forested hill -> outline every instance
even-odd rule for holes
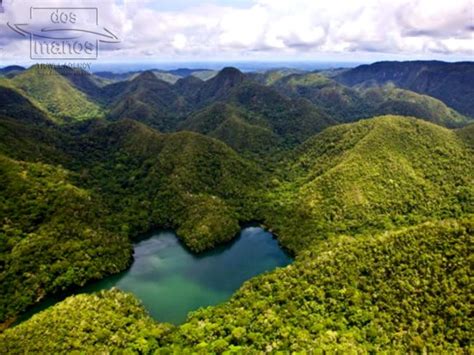
[[[379,63],[350,70],[307,72],[282,68],[265,73],[245,73],[230,67],[219,72],[180,70],[171,73],[157,70],[116,75],[57,70],[46,76],[37,68],[11,68],[0,73],[0,322],[7,329],[20,313],[51,295],[59,294],[128,269],[133,260],[132,242],[151,229],[173,228],[186,247],[197,254],[234,239],[243,224],[257,221],[275,233],[281,245],[295,256],[294,264],[248,281],[227,303],[193,312],[182,326],[173,326],[151,319],[135,297],[117,290],[71,297],[0,334],[1,353],[41,352],[211,353],[238,352],[315,351],[369,353],[411,352],[468,353],[472,346],[470,264],[474,217],[474,133],[469,111],[472,87],[461,75],[469,79],[472,63]]]
[[[293,265],[253,279],[245,284],[229,302],[217,307],[210,307],[191,314],[187,322],[178,327],[153,321],[134,297],[117,290],[71,297],[16,327],[0,335],[4,350],[8,353],[39,352],[108,352],[112,351],[138,353],[221,353],[227,351],[241,353],[286,351],[367,352],[410,352],[457,353],[471,348],[472,320],[470,316],[469,265],[467,260],[472,253],[472,238],[474,231],[474,219],[452,220],[424,224],[396,232],[379,234],[358,238],[341,236],[308,248]]]
[[[324,239],[329,235],[346,234],[355,235],[378,230],[387,230],[420,223],[427,220],[455,217],[473,213],[474,191],[472,180],[474,173],[474,155],[468,146],[456,132],[420,120],[396,116],[385,116],[350,124],[332,127],[308,140],[291,154],[284,169],[288,176],[271,195],[278,202],[269,218],[269,223],[292,248],[298,250],[303,248],[317,236]]]
[[[432,61],[415,61],[413,62],[381,62],[369,65],[364,65],[348,71],[336,76],[336,80],[344,84],[352,86],[357,85],[364,85],[383,84],[391,82],[400,87],[416,92],[432,96],[441,100],[451,107],[464,114],[474,118],[474,104],[472,98],[474,95],[474,88],[472,84],[474,80],[474,62],[465,62],[451,63]]]

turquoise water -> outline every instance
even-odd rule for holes
[[[218,304],[225,301],[247,280],[264,272],[287,265],[293,261],[279,246],[272,234],[258,227],[249,227],[243,229],[234,241],[199,255],[194,254],[184,247],[172,231],[160,231],[135,244],[134,253],[135,260],[130,269],[122,273],[88,285],[73,293],[89,293],[114,287],[132,293],[140,299],[152,317],[161,322],[179,324],[184,322],[188,313],[201,307]],[[48,299],[22,316],[19,322],[59,301],[60,297]]]

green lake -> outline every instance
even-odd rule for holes
[[[158,321],[179,324],[185,321],[188,313],[202,307],[219,304],[229,299],[234,292],[247,280],[262,273],[288,265],[293,259],[283,251],[272,234],[258,227],[245,227],[233,241],[197,256],[185,248],[172,231],[162,231],[151,234],[134,245],[134,261],[130,269],[120,274],[90,284],[73,292],[75,293],[89,293],[114,287],[132,293],[140,299],[152,317]],[[65,295],[61,297],[51,297],[27,312],[19,318],[20,322],[61,300]]]

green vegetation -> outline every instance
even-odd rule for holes
[[[261,84],[234,68],[225,68],[215,77],[205,82],[198,82],[189,80],[178,82],[178,89],[191,107],[200,110],[190,115],[179,125],[177,129],[188,129],[207,134],[222,140],[240,152],[257,154],[273,152],[271,145],[281,148],[293,147],[311,136],[338,122],[306,99],[298,98],[290,98],[272,88]]]
[[[178,327],[155,323],[146,316],[133,297],[114,290],[94,295],[81,295],[73,297],[35,316],[30,320],[0,335],[0,339],[9,353],[28,351],[126,351],[151,353],[214,352],[232,351],[244,352],[300,351],[304,350],[338,352],[459,352],[470,348],[473,322],[470,316],[470,275],[469,258],[473,251],[474,219],[468,218],[460,221],[449,220],[433,223],[428,223],[394,232],[357,238],[341,236],[316,244],[301,254],[293,265],[247,281],[228,303],[193,312],[186,323]]]
[[[4,118],[0,116],[0,135],[2,138],[0,141],[0,152],[14,159],[21,160],[25,160],[35,162],[43,162],[55,164],[66,161],[68,159],[61,147],[68,138],[52,127],[40,125],[39,128],[36,124],[30,125],[26,125],[13,119]]]
[[[330,79],[320,74],[314,73],[308,74],[296,74],[285,77],[273,84],[274,88],[283,94],[296,98],[301,97],[305,98],[339,122],[350,122],[362,118],[371,117],[371,108],[361,97],[358,91],[341,85]]]
[[[471,62],[448,63],[435,61],[414,61],[410,62],[380,62],[369,65],[363,65],[353,69],[344,72],[334,77],[337,81],[343,84],[352,86],[357,85],[371,86],[374,85],[384,85],[388,83],[393,83],[398,87],[434,97],[442,101],[449,106],[463,114],[474,118],[474,102],[472,98],[474,95],[474,90],[472,83],[474,80],[474,64]]]
[[[210,70],[202,70],[200,71],[196,71],[191,74],[191,76],[204,81],[210,80],[218,74],[218,71]]]
[[[78,184],[101,196],[111,213],[110,225],[114,230],[123,231],[133,237],[156,226],[164,226],[178,229],[180,235],[192,250],[201,251],[232,237],[238,229],[238,222],[250,220],[252,213],[251,196],[255,194],[261,179],[259,169],[254,165],[245,161],[223,143],[197,134],[186,132],[164,135],[136,122],[129,120],[123,120],[118,123],[97,129],[84,136],[71,154],[77,157],[77,163],[70,168],[79,174]],[[197,209],[196,205],[200,208],[199,216],[192,216]],[[215,228],[219,221],[223,222],[222,228]]]
[[[207,81],[202,83],[198,91],[190,97],[190,101],[199,107],[201,107],[216,101],[222,100],[229,96],[232,90],[238,87],[247,80],[246,79],[245,75],[236,68],[225,68],[217,74],[218,75]]]
[[[37,106],[48,113],[49,117],[57,123],[62,123],[74,121],[81,121],[104,116],[103,110],[96,104],[88,99],[86,95],[81,92],[71,85],[67,79],[54,70],[50,69],[43,69],[37,65],[11,79],[11,85],[17,88]]]
[[[253,80],[261,84],[269,86],[272,85],[281,79],[290,75],[295,74],[300,74],[303,72],[300,70],[286,68],[284,69],[271,70],[264,73],[260,73],[250,74],[252,79]]]
[[[452,131],[420,120],[393,116],[385,116],[352,124],[333,127],[309,140],[296,151],[285,169],[289,174],[287,181],[283,181],[277,189],[270,194],[272,212],[266,217],[267,224],[274,228],[284,245],[294,250],[301,250],[318,235],[322,238],[343,233],[355,234],[390,229],[403,225],[414,225],[426,220],[461,216],[466,213],[473,213],[474,191],[472,180],[474,165],[472,150]]]
[[[2,348],[1,353],[60,353],[67,352],[106,353],[113,349],[126,349],[134,352],[147,353],[161,345],[159,339],[169,333],[171,326],[157,324],[148,316],[135,297],[115,290],[91,295],[80,295],[69,298],[57,305],[34,317],[29,321],[15,328],[15,333],[7,333],[1,338]],[[20,349],[17,344],[22,344]]]
[[[474,148],[474,123],[472,123],[459,130],[458,129],[457,133],[464,141],[467,144],[472,148]]]
[[[78,90],[87,95],[88,99],[93,102],[107,103],[107,99],[105,96],[104,87],[110,83],[110,82],[102,78],[92,74],[84,70],[76,68],[71,68],[67,66],[59,66],[52,69],[58,74],[65,78],[74,87]],[[39,74],[41,75],[41,71]]]
[[[470,346],[472,322],[469,315],[469,257],[472,253],[472,238],[474,225],[473,218],[459,222],[453,221],[429,223],[396,232],[358,238],[343,236],[331,239],[302,253],[293,265],[247,282],[231,301],[223,305],[194,312],[172,337],[173,344],[193,345],[194,350],[203,349],[220,352],[231,346],[238,346],[243,350],[275,351],[280,350],[300,351],[306,349],[333,351],[377,352],[385,350],[406,352],[413,351],[447,351]]]
[[[2,104],[0,108],[0,116],[7,116],[12,119],[35,125],[47,125],[52,123],[47,116],[48,115],[32,102],[21,94],[18,90],[12,87],[11,83],[0,80],[0,101]]]
[[[0,282],[2,290],[0,300],[0,319],[5,320],[16,315],[30,305],[42,299],[45,295],[63,290],[76,285],[83,285],[91,279],[99,279],[107,275],[121,271],[131,263],[132,247],[125,235],[112,234],[100,227],[98,220],[101,210],[100,204],[90,193],[71,184],[68,172],[63,169],[39,163],[24,163],[15,161],[0,155],[0,213],[2,224],[0,231]]]
[[[8,352],[128,351],[146,353],[286,351],[403,352],[460,352],[472,349],[471,339],[469,258],[472,253],[474,183],[473,124],[454,131],[440,126],[455,127],[469,123],[466,118],[436,99],[390,85],[380,86],[354,79],[359,88],[345,87],[324,74],[304,74],[283,70],[263,75],[246,75],[230,67],[204,82],[183,69],[171,75],[190,75],[172,84],[159,80],[153,72],[142,73],[130,80],[107,85],[91,76],[80,77],[55,71],[42,76],[33,68],[0,80],[0,259],[0,320],[7,324],[28,307],[45,297],[127,269],[132,259],[131,240],[156,227],[173,228],[192,251],[200,252],[232,239],[242,222],[261,221],[275,232],[283,246],[297,255],[295,264],[249,281],[228,303],[194,312],[180,328],[153,322],[133,297],[116,290],[95,295],[73,297],[0,335],[0,342]],[[418,117],[383,116],[353,123],[359,119],[390,112]],[[332,75],[338,80],[351,71]]]
[[[127,119],[133,119],[146,124],[161,131],[172,131],[175,127],[181,116],[183,116],[187,109],[187,103],[174,89],[172,85],[164,81],[160,80],[151,72],[144,72],[120,88],[120,92],[111,105],[109,116],[110,120]]]
[[[95,128],[76,143],[55,142],[65,149],[64,162],[71,171],[40,163],[21,163],[2,156],[0,173],[1,180],[2,257],[0,319],[4,320],[20,312],[46,295],[121,271],[131,262],[131,247],[127,238],[136,236],[156,226],[165,226],[176,228],[188,247],[195,251],[202,251],[232,238],[239,231],[239,222],[251,220],[253,205],[249,197],[256,191],[260,179],[258,169],[241,159],[236,153],[219,141],[190,133],[179,133],[172,135],[162,135],[138,123],[126,120],[103,128]],[[56,151],[53,146],[43,152],[40,144],[18,150],[34,160]],[[32,133],[19,126],[25,136]]]
[[[447,127],[458,127],[464,125],[471,120],[460,114],[454,110],[448,107],[442,102],[429,96],[419,94],[406,90],[398,89],[389,84],[384,87],[376,87],[370,88],[363,92],[363,100],[368,104],[372,106],[374,115],[392,114],[416,117]]]
[[[362,87],[358,89],[345,86],[319,73],[311,73],[307,74],[297,74],[286,76],[274,83],[273,87],[285,95],[297,98],[302,96],[340,122],[353,122],[365,118],[388,114],[410,116],[419,118],[447,127],[458,127],[467,124],[470,119],[460,114],[435,98],[425,95],[421,95],[414,92],[397,88],[392,83],[381,86],[372,85],[368,88]]]
[[[308,100],[300,98],[296,99],[291,99],[268,87],[251,82],[244,82],[231,91],[226,101],[244,110],[253,116],[264,120],[266,124],[274,133],[284,138],[285,146],[293,146],[299,144],[311,136],[323,130],[328,127],[337,123],[337,121],[320,109],[311,104]]]
[[[180,130],[195,131],[213,137],[222,141],[240,153],[253,153],[259,155],[265,155],[277,148],[281,142],[282,138],[272,131],[267,122],[263,119],[249,113],[232,105],[223,103],[217,103],[200,111],[186,119],[179,127]]]

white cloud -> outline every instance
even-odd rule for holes
[[[174,37],[173,43],[172,43],[174,48],[178,50],[182,50],[186,48],[187,42],[187,37],[182,34],[176,34]]]
[[[119,35],[122,40],[122,44],[103,46],[101,56],[166,59],[235,58],[249,57],[258,58],[262,56],[276,59],[280,56],[311,57],[326,53],[352,53],[377,52],[391,54],[422,55],[429,56],[442,53],[460,56],[473,56],[474,44],[473,36],[474,20],[474,9],[473,0],[446,1],[442,0],[368,0],[364,1],[342,0],[255,0],[247,8],[216,5],[217,1],[207,5],[194,2],[192,6],[178,11],[160,11],[158,4],[146,0],[96,1],[90,0],[74,0],[74,6],[99,5],[101,24]],[[4,0],[7,10],[10,6],[15,10],[6,14],[11,22],[25,22],[29,3],[34,1]],[[13,33],[4,31],[3,26],[0,41],[9,56],[24,56],[18,37]],[[66,4],[70,7],[71,1],[61,0],[46,1],[50,5]],[[35,6],[44,2],[35,0]]]

